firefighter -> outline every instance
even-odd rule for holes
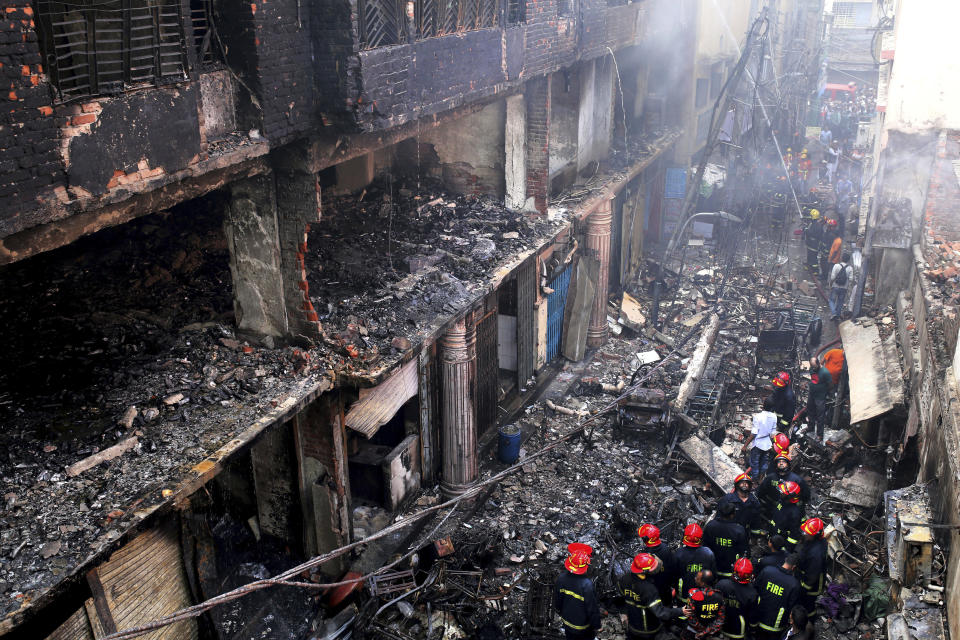
[[[833,265],[829,263],[829,256],[835,242],[839,237],[836,219],[830,218],[825,221],[822,234],[819,255],[819,270],[821,282],[825,284],[830,273],[830,269]]]
[[[638,528],[638,535],[644,542],[644,552],[657,558],[661,565],[662,570],[654,572],[650,577],[657,588],[662,602],[666,606],[671,606],[673,601],[672,573],[673,569],[672,555],[667,547],[662,544],[659,528],[652,524],[647,523]]]
[[[793,173],[794,155],[791,148],[788,147],[784,155],[783,159],[788,172],[792,174]]]
[[[769,552],[759,559],[757,567],[758,571],[768,566],[781,566],[788,553],[786,549],[786,542],[782,535],[777,534],[773,534],[768,537],[767,543]]]
[[[803,513],[799,505],[801,490],[798,484],[792,481],[784,481],[779,483],[780,501],[776,507],[770,520],[771,530],[785,539],[787,549],[793,551],[800,538],[800,525]]]
[[[618,593],[625,598],[627,615],[627,632],[626,637],[630,640],[644,640],[653,638],[663,629],[663,622],[678,618],[683,614],[682,609],[666,606],[661,602],[658,588],[655,583],[655,576],[666,573],[664,565],[658,557],[649,553],[640,553],[634,557],[630,573],[622,575],[618,582]]]
[[[810,212],[811,222],[804,231],[804,242],[807,254],[806,269],[813,275],[817,275],[819,270],[819,257],[823,235],[823,227],[819,210],[813,208]]]
[[[708,548],[702,546],[703,531],[700,525],[693,523],[685,527],[681,546],[673,553],[673,569],[677,595],[683,602],[687,602],[689,596],[688,591],[695,586],[695,579],[698,572],[704,570],[714,571],[716,567],[716,561],[713,552]]]
[[[825,577],[827,542],[823,534],[824,524],[821,519],[816,517],[806,520],[800,527],[802,534],[801,544],[798,550],[798,562],[797,566],[798,576],[803,591],[801,602],[808,611],[813,611],[818,596],[823,592]]]
[[[749,626],[753,623],[754,610],[758,596],[756,588],[752,585],[753,573],[753,567],[751,561],[747,558],[741,558],[733,565],[733,578],[724,578],[718,581],[717,589],[723,595],[725,603],[725,620],[722,631],[724,636],[736,640],[745,639]]]
[[[778,429],[785,432],[796,414],[796,397],[791,384],[791,377],[789,373],[785,371],[780,371],[772,381],[773,388],[773,392],[770,397],[773,399],[773,411],[777,414],[778,420]]]
[[[686,627],[681,635],[682,640],[700,640],[717,634],[721,629],[725,620],[725,604],[723,595],[715,589],[716,579],[715,573],[707,568],[698,572],[695,576],[696,586],[689,591],[689,599],[687,604],[684,608],[684,614],[686,621]]]
[[[761,504],[753,491],[754,483],[748,471],[737,476],[734,481],[734,490],[724,495],[718,502],[718,509],[722,508],[722,504],[732,504],[736,511],[735,520],[751,534],[758,535],[765,529],[761,514]]]
[[[717,511],[717,517],[709,521],[703,529],[704,545],[712,551],[715,557],[716,565],[716,573],[721,577],[731,577],[734,563],[741,557],[746,557],[748,550],[748,541],[747,532],[743,526],[736,521],[736,507],[731,503],[727,502],[719,505]]]
[[[561,619],[567,640],[593,640],[597,631],[601,628],[601,616],[593,581],[584,575],[590,567],[592,548],[588,545],[576,543],[569,546],[570,554],[564,563],[567,573],[563,573],[557,580],[554,601],[554,607]]]
[[[780,499],[779,484],[783,481],[792,481],[799,485],[801,490],[800,501],[804,506],[809,503],[811,495],[810,487],[804,479],[790,469],[791,461],[789,453],[785,452],[775,455],[773,470],[764,480],[757,491],[757,496],[765,513],[769,518]]]
[[[798,602],[801,588],[793,573],[797,560],[796,554],[789,554],[780,567],[768,566],[760,571],[755,581],[755,585],[758,591],[758,598],[755,613],[755,640],[781,640],[789,625],[789,613]]]
[[[797,172],[804,186],[807,184],[812,166],[812,162],[809,156],[807,149],[803,148],[801,152],[799,160],[797,164]]]
[[[827,397],[833,383],[830,371],[822,365],[817,357],[812,357],[810,361],[810,377],[808,388],[807,419],[817,438],[822,440],[826,421],[826,405]]]

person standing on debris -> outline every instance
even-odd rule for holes
[[[672,556],[669,549],[662,544],[659,527],[648,523],[641,526],[638,530],[638,535],[644,542],[644,552],[658,558],[662,570],[654,572],[650,577],[657,588],[662,602],[666,606],[670,606],[674,602],[672,578],[673,569]]]
[[[627,615],[627,631],[626,636],[628,640],[652,640],[663,628],[663,622],[676,619],[683,615],[682,609],[666,606],[662,603],[655,579],[657,575],[666,573],[665,567],[657,556],[647,553],[641,553],[634,557],[631,567],[631,572],[620,577],[617,586],[619,594],[625,599]]]
[[[815,636],[815,627],[809,622],[807,609],[801,605],[795,605],[791,611],[790,616],[790,628],[784,637],[784,640],[814,640]]]
[[[741,557],[746,557],[748,550],[748,541],[746,529],[736,521],[736,509],[734,505],[728,502],[718,505],[717,516],[706,524],[703,531],[704,539],[704,545],[713,552],[716,562],[716,573],[722,577],[731,577],[734,563]]]
[[[823,226],[819,209],[811,209],[810,214],[811,222],[806,228],[803,233],[805,246],[807,255],[806,268],[812,275],[816,275],[819,268],[819,256],[823,234]]]
[[[742,454],[748,454],[748,467],[752,477],[756,478],[765,475],[769,464],[770,454],[772,447],[772,434],[776,431],[777,419],[776,414],[772,413],[773,401],[771,397],[767,397],[763,402],[763,410],[753,415],[751,431],[749,436],[742,446]]]
[[[783,537],[789,550],[793,550],[801,537],[800,526],[803,513],[799,504],[801,491],[800,486],[795,482],[789,481],[779,483],[779,489],[781,500],[775,509],[770,521],[772,529],[775,533]]]
[[[564,563],[567,573],[562,574],[557,581],[555,590],[554,607],[561,619],[567,640],[594,640],[597,631],[601,628],[601,616],[597,598],[592,580],[584,575],[589,568],[593,549],[588,545],[578,543],[568,547],[570,554]]]
[[[807,407],[808,421],[816,436],[822,441],[826,415],[826,401],[828,393],[832,385],[832,378],[829,370],[822,366],[819,360],[816,356],[810,359],[810,370],[811,374],[808,391],[808,403]]]
[[[811,491],[808,483],[798,474],[791,470],[791,461],[788,451],[776,455],[773,466],[773,471],[763,482],[757,492],[757,496],[763,507],[768,519],[772,517],[773,512],[781,498],[779,487],[781,482],[791,481],[796,483],[801,488],[800,501],[803,506],[810,502]]]
[[[837,220],[830,218],[825,221],[821,240],[819,258],[819,272],[822,283],[827,284],[830,273],[830,269],[832,265],[829,261],[829,256],[835,242],[839,237],[837,226]]]
[[[698,572],[695,577],[696,587],[690,589],[688,604],[683,608],[687,625],[680,637],[684,640],[701,640],[717,634],[723,626],[725,619],[725,604],[723,595],[714,588],[716,577],[713,571],[705,569]]]
[[[781,566],[787,555],[785,538],[778,534],[774,534],[769,536],[767,541],[769,552],[759,559],[757,567],[758,571],[768,566]]]
[[[831,382],[834,387],[839,383],[845,364],[845,358],[843,349],[839,348],[829,350],[823,354],[823,366],[827,368],[831,375]]]
[[[733,577],[720,579],[717,584],[717,589],[723,595],[725,603],[725,620],[722,630],[724,637],[735,640],[741,640],[746,638],[749,627],[753,623],[754,611],[758,596],[757,590],[752,584],[754,568],[749,558],[741,558],[734,564]]]
[[[823,593],[827,553],[827,542],[823,534],[824,524],[820,518],[812,518],[807,520],[801,525],[802,539],[798,552],[799,557],[797,565],[798,575],[803,591],[801,601],[805,608],[810,611],[814,610],[817,598]]]
[[[777,415],[779,429],[786,432],[796,413],[796,397],[791,384],[791,377],[789,373],[785,371],[780,371],[772,381],[773,387],[773,392],[771,396],[773,403],[773,410]]]
[[[748,472],[743,472],[735,478],[733,491],[724,495],[718,502],[718,511],[723,508],[723,504],[732,504],[736,512],[735,519],[745,530],[754,535],[759,535],[764,528],[761,515],[761,506],[759,500],[753,492],[754,482]]]
[[[699,524],[693,523],[685,527],[681,546],[673,553],[674,577],[677,595],[683,602],[687,602],[689,595],[688,591],[695,586],[696,575],[703,570],[715,571],[716,567],[716,561],[713,552],[708,548],[702,546],[703,531]]]
[[[797,554],[789,554],[780,567],[769,566],[760,571],[755,582],[759,594],[756,609],[756,630],[754,636],[755,640],[780,640],[785,634],[788,624],[788,614],[799,601],[801,586],[792,573],[797,563]]]
[[[829,282],[831,289],[829,304],[831,312],[831,319],[835,320],[840,318],[846,298],[848,286],[853,277],[853,269],[849,263],[850,257],[849,251],[842,254],[841,261],[833,266],[829,276]]]

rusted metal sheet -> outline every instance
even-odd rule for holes
[[[121,630],[141,625],[162,617],[191,604],[188,588],[183,570],[176,518],[168,518],[156,527],[138,536],[111,556],[98,570],[99,578],[116,627]],[[195,620],[185,620],[142,636],[151,640],[197,640],[197,626]]]
[[[406,363],[388,379],[375,387],[362,393],[360,399],[352,405],[346,416],[345,422],[347,427],[362,434],[367,438],[372,437],[380,427],[389,422],[401,407],[418,392],[418,361],[414,359]]]
[[[865,468],[858,468],[853,474],[834,484],[830,491],[831,496],[841,501],[865,508],[875,507],[880,502],[887,487],[887,481],[884,475]]]
[[[725,453],[719,447],[697,435],[695,435],[679,443],[681,450],[723,491],[729,491],[733,486],[734,480],[743,470]]]
[[[536,315],[534,307],[536,300],[537,276],[536,268],[537,260],[534,256],[522,264],[517,271],[517,367],[518,387],[522,388],[535,371],[536,349]]]
[[[851,424],[881,415],[891,410],[903,401],[902,375],[898,358],[892,361],[887,359],[877,326],[871,322],[861,324],[853,321],[845,321],[840,324],[840,332],[849,375]],[[891,380],[899,381],[891,386]]]

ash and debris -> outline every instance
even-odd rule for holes
[[[380,366],[394,360],[476,297],[496,271],[522,253],[540,246],[559,230],[564,220],[545,220],[507,209],[503,204],[485,196],[460,196],[445,191],[439,182],[431,179],[401,181],[386,175],[358,194],[331,198],[325,202],[322,220],[312,225],[308,240],[307,268],[310,297],[326,334],[340,345],[354,345],[365,367]]]
[[[134,520],[165,499],[162,490],[174,487],[189,469],[226,443],[287,394],[299,394],[319,376],[307,354],[291,348],[266,350],[245,343],[234,335],[227,251],[217,216],[182,210],[154,215],[86,239],[64,249],[13,265],[0,272],[0,318],[5,328],[5,348],[0,355],[0,451],[0,495],[0,616],[14,612],[71,572],[98,547],[118,538]],[[131,451],[71,478],[66,467],[129,438],[137,438]]]
[[[682,381],[699,332],[698,321],[720,300],[725,316],[700,388],[721,385],[717,413],[699,418],[700,428],[740,465],[747,466],[739,450],[775,370],[757,364],[758,330],[782,325],[765,316],[757,317],[757,308],[795,308],[799,326],[810,321],[802,315],[805,305],[822,315],[824,305],[809,300],[815,286],[794,267],[802,262],[802,247],[796,238],[783,246],[763,234],[739,244],[741,254],[724,266],[716,243],[687,248],[682,269],[675,265],[661,312],[668,321],[663,331],[653,331],[644,318],[637,326],[614,304],[610,305],[612,336],[585,366],[567,363],[539,402],[527,407],[515,421],[528,436],[520,456],[535,452],[577,427],[581,419],[609,405],[633,378],[648,374],[642,389],[615,410],[600,417],[579,436],[544,455],[531,460],[449,520],[435,538],[449,537],[455,552],[439,559],[433,544],[422,548],[414,561],[396,569],[409,572],[421,589],[403,598],[403,589],[373,596],[367,588],[338,623],[354,616],[354,630],[363,638],[560,638],[563,632],[549,605],[569,542],[586,542],[595,548],[590,572],[607,615],[597,638],[623,638],[622,609],[615,598],[615,581],[642,547],[635,531],[645,521],[659,525],[664,541],[675,547],[687,522],[707,522],[722,491],[676,447],[678,425],[665,420],[665,404]],[[883,528],[883,508],[861,508],[830,497],[833,485],[873,464],[882,473],[884,461],[843,427],[829,432],[826,444],[802,433],[792,446],[796,469],[811,485],[815,494],[806,517],[819,516],[830,525],[838,560],[829,572],[830,582],[850,585],[853,593],[866,589],[871,578],[882,577],[887,566],[881,539],[871,533]],[[860,619],[860,606],[841,605],[835,615],[815,615],[818,637],[830,639],[885,638],[883,620]],[[653,264],[627,292],[649,313]],[[408,513],[439,502],[444,498],[432,489],[408,506]],[[691,331],[691,340],[658,370],[651,370]],[[790,364],[802,371],[799,361],[819,345],[803,343]],[[480,479],[501,471],[506,465],[488,460]],[[835,329],[826,330],[821,345],[832,341]],[[755,540],[754,555],[764,553]]]

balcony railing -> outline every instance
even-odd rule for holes
[[[362,48],[366,49],[407,43],[432,37],[499,26],[501,19],[501,2],[496,0],[362,0],[360,4],[360,32]],[[510,20],[517,22],[522,21],[522,9],[515,6],[521,3],[517,0],[509,0],[506,9]]]

